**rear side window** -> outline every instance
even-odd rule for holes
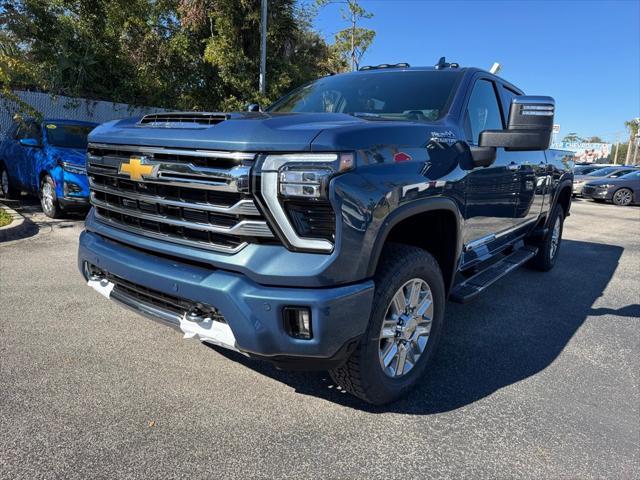
[[[502,119],[496,94],[493,83],[487,80],[481,79],[476,82],[469,100],[465,117],[465,127],[468,139],[471,143],[478,144],[480,133],[485,130],[499,130],[503,129]]]
[[[613,173],[608,176],[611,178],[617,178],[619,177],[627,174],[632,172],[634,171],[630,169],[628,170],[620,170]]]

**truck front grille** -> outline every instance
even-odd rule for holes
[[[249,173],[254,154],[98,144],[89,144],[87,163],[92,202],[98,220],[127,231],[172,242],[191,245],[213,250],[235,253],[251,242],[275,241],[275,237],[249,191]],[[140,171],[132,171],[131,166],[136,166]]]

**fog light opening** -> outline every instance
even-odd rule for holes
[[[85,261],[83,266],[84,272],[85,277],[87,280],[98,281],[102,280],[105,276],[103,271],[97,267]]]
[[[283,315],[285,328],[290,336],[294,338],[308,340],[313,338],[311,312],[308,307],[285,307],[283,310]]]

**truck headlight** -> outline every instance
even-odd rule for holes
[[[282,154],[268,155],[263,159],[260,170],[260,186],[262,197],[275,221],[291,246],[297,249],[316,251],[329,252],[333,249],[333,233],[327,233],[327,227],[322,227],[315,230],[310,226],[315,222],[305,222],[300,213],[302,211],[303,217],[313,215],[317,210],[326,224],[327,208],[332,212],[328,199],[329,182],[332,176],[354,168],[354,155],[350,153],[301,153],[299,154]],[[292,208],[288,213],[287,208],[289,201]]]

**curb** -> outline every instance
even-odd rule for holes
[[[19,238],[27,231],[29,230],[31,226],[21,214],[6,205],[7,204],[0,203],[0,207],[14,218],[10,224],[0,228],[0,242],[12,240]]]

